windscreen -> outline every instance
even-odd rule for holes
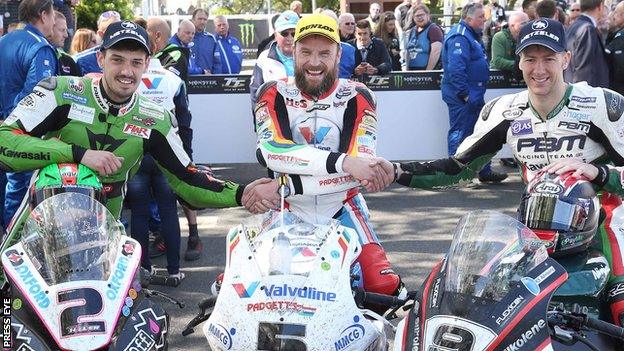
[[[38,271],[49,285],[54,285],[70,281],[93,280],[107,280],[118,249],[118,241],[123,232],[123,227],[107,209],[104,205],[89,197],[82,194],[69,192],[55,195],[41,202],[31,213],[24,226],[23,245]]]

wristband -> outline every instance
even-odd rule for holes
[[[608,182],[609,176],[609,169],[606,165],[598,164],[591,164],[594,166],[598,169],[598,175],[590,182],[593,184],[601,188]]]

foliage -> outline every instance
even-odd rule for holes
[[[221,14],[227,15],[242,14],[251,14],[266,13],[267,0],[223,0],[218,3],[218,8],[215,10],[211,10],[211,13],[216,15]],[[292,0],[271,0],[271,13],[277,13],[289,9],[289,6]],[[335,11],[339,11],[339,0],[316,0],[316,6],[331,9]],[[312,4],[311,0],[303,0],[303,11],[309,14],[312,10]]]
[[[122,19],[131,19],[134,17],[132,9],[133,4],[132,0],[83,0],[76,6],[77,28],[90,28],[97,31],[97,19],[102,13],[110,10],[114,10],[120,13]]]

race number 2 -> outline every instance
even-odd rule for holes
[[[307,346],[305,342],[306,330],[306,326],[298,324],[272,323],[260,323],[258,333],[258,351],[269,351],[278,349],[296,351],[307,351]]]
[[[87,317],[95,316],[101,313],[103,309],[103,300],[101,294],[96,290],[92,288],[79,288],[77,289],[66,290],[58,292],[58,301],[59,305],[65,306],[60,315],[60,328],[62,337],[68,337],[79,334],[97,334],[105,332],[105,321],[82,321]]]

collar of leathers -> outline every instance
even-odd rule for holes
[[[568,84],[566,88],[566,90],[563,97],[560,101],[554,108],[554,109],[549,112],[544,120],[548,120],[556,116],[569,102],[569,98],[571,94],[572,90],[572,85]],[[540,115],[533,106],[530,100],[528,100],[529,107],[530,107],[533,113],[541,119],[542,118]]]

